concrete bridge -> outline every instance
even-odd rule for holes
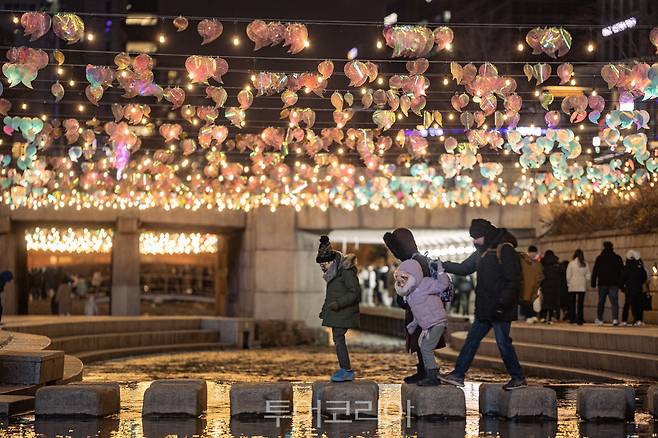
[[[532,237],[547,215],[546,209],[536,205],[521,206],[494,206],[487,208],[459,207],[431,210],[415,208],[402,210],[361,208],[350,211],[334,208],[323,211],[317,208],[305,208],[299,211],[286,207],[273,211],[263,208],[248,212],[205,210],[193,211],[181,209],[167,211],[155,209],[97,210],[83,210],[42,208],[38,210],[22,209],[12,210],[4,206],[0,210],[0,268],[14,271],[16,280],[7,286],[3,297],[6,314],[18,313],[22,301],[27,299],[27,251],[24,233],[30,227],[103,227],[114,229],[111,275],[111,315],[137,315],[140,307],[139,232],[146,230],[222,233],[228,237],[228,288],[216,297],[217,314],[277,319],[302,320],[312,325],[318,325],[317,315],[323,298],[323,284],[314,262],[318,235],[336,230],[354,229],[371,230],[390,230],[402,226],[417,229],[447,230],[466,229],[473,218],[482,217]]]

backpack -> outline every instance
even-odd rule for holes
[[[439,270],[439,260],[435,259],[431,259],[426,253],[421,256],[427,260],[429,268],[429,277],[435,281],[436,287],[439,291],[439,297],[443,303],[450,303],[454,300],[455,290],[453,282],[450,276],[443,270]]]

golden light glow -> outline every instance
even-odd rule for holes
[[[112,239],[113,233],[111,229],[101,229],[91,230],[87,228],[79,229],[75,229],[69,228],[65,230],[61,230],[56,228],[45,229],[36,227],[34,230],[26,232],[25,237],[28,251],[37,251],[63,253],[76,253],[80,254],[97,253],[110,253],[112,248]]]
[[[213,254],[218,252],[218,236],[214,234],[188,233],[163,233],[145,232],[140,234],[140,254],[163,255],[186,254]]]

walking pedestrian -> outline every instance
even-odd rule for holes
[[[597,317],[595,321],[596,325],[602,325],[606,298],[609,297],[611,305],[611,319],[614,326],[618,326],[618,292],[622,278],[624,265],[621,257],[614,252],[613,243],[606,240],[603,244],[603,249],[599,256],[597,256],[593,269],[591,279],[591,287],[595,289],[598,285],[598,294]]]
[[[58,287],[54,298],[56,303],[57,309],[57,314],[62,315],[71,315],[71,310],[72,300],[71,295],[72,291],[71,287],[72,281],[71,277],[65,275]]]
[[[526,323],[533,324],[538,321],[537,314],[533,309],[533,302],[538,295],[540,284],[543,278],[543,270],[542,265],[538,262],[537,251],[537,247],[530,244],[526,254],[520,253],[520,262],[524,280],[520,300],[520,307],[521,313],[526,319]]]
[[[456,362],[454,370],[450,374],[440,376],[441,381],[463,387],[465,375],[471,365],[482,340],[493,327],[498,348],[511,380],[502,386],[506,391],[528,386],[510,336],[511,322],[517,319],[518,298],[521,286],[521,269],[519,257],[516,251],[517,239],[504,228],[499,229],[484,219],[475,219],[471,222],[469,233],[477,250],[462,263],[443,262],[445,271],[457,275],[469,275],[477,271],[477,278],[475,306],[475,318]]]
[[[560,296],[563,289],[566,289],[566,281],[562,274],[562,267],[558,262],[558,258],[552,250],[547,250],[541,260],[541,264],[543,268],[543,278],[541,282],[542,302],[542,321],[552,325],[554,317],[559,317],[560,305]]]
[[[569,310],[569,322],[584,325],[584,302],[587,285],[591,278],[591,274],[589,266],[585,260],[583,250],[577,249],[567,267],[567,283],[570,301]]]
[[[644,325],[643,319],[644,309],[644,286],[647,280],[647,272],[641,260],[640,254],[637,251],[629,250],[626,256],[626,262],[622,276],[622,289],[625,294],[625,301],[622,314],[622,326],[628,326],[629,307],[632,312],[634,321],[634,325],[639,327]]]
[[[323,272],[323,277],[326,283],[326,295],[322,310],[319,316],[322,320],[322,326],[332,327],[332,335],[336,350],[337,357],[340,369],[330,377],[333,382],[342,382],[354,380],[354,372],[351,365],[345,337],[348,330],[359,327],[360,323],[359,304],[361,292],[357,275],[356,256],[352,254],[344,255],[338,251],[332,249],[328,236],[321,236],[316,262],[320,265]]]

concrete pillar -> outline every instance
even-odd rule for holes
[[[139,224],[137,218],[129,217],[121,217],[117,219],[112,251],[112,278],[111,301],[111,316],[140,316],[140,265],[139,242]]]
[[[15,236],[12,232],[11,222],[9,216],[2,215],[0,218],[0,271],[8,270],[12,272],[16,272],[16,255]],[[17,290],[15,280],[5,285],[4,291],[1,295],[3,310],[3,314],[16,314],[18,309]]]
[[[263,207],[249,213],[241,244],[239,272],[239,315],[265,319],[300,320],[311,326],[319,326],[320,322],[318,315],[321,309],[325,285],[320,271],[315,261],[319,235],[297,231],[296,214],[293,208],[279,208],[275,213]]]

